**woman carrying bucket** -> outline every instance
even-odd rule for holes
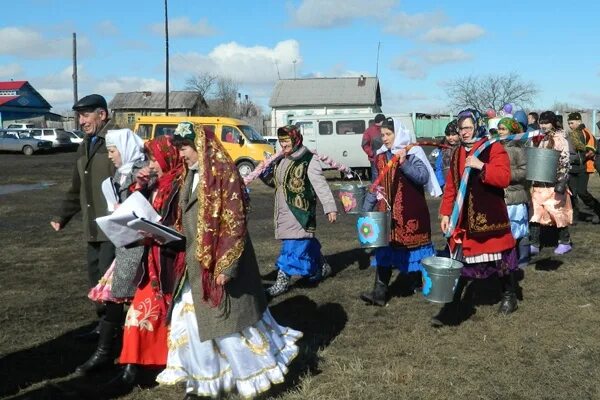
[[[545,149],[553,149],[560,152],[556,176],[556,182],[551,183],[536,181],[532,181],[532,201],[533,215],[530,221],[530,228],[531,256],[537,255],[540,251],[540,225],[555,227],[558,231],[558,246],[554,249],[554,254],[561,255],[567,253],[572,249],[568,226],[573,222],[573,210],[570,197],[566,191],[570,165],[569,160],[569,146],[563,130],[560,127],[556,115],[549,110],[541,114],[539,120],[540,127],[547,132],[541,141],[533,141],[533,146]]]
[[[284,156],[277,165],[275,171],[276,190],[275,195],[275,237],[282,240],[281,252],[276,262],[278,273],[275,284],[267,289],[267,295],[274,297],[288,291],[291,275],[299,275],[317,281],[323,279],[332,272],[321,253],[321,245],[315,237],[317,196],[321,203],[330,223],[336,222],[337,209],[333,195],[326,181],[317,157],[302,144],[302,135],[295,126],[285,126],[278,129],[277,134]]]
[[[379,211],[385,211],[390,207],[391,222],[390,241],[388,246],[377,248],[371,262],[376,266],[375,283],[373,289],[360,295],[361,299],[370,304],[381,306],[386,304],[388,287],[393,268],[398,269],[401,273],[416,274],[420,271],[420,260],[435,253],[431,240],[431,230],[429,212],[425,197],[425,189],[433,196],[441,195],[439,184],[422,148],[417,146],[406,149],[415,140],[397,118],[388,118],[382,125],[382,139],[384,144],[376,153],[375,161],[382,180],[381,198],[378,203],[376,198],[370,202],[368,197],[363,207],[366,211],[370,211],[377,203]],[[393,163],[386,174],[386,164]]]
[[[500,143],[494,143],[488,146],[485,126],[479,113],[475,110],[465,110],[459,114],[458,125],[461,138],[461,146],[453,155],[440,210],[442,231],[449,236],[449,246],[454,258],[464,263],[459,281],[456,286],[453,301],[444,305],[438,314],[432,318],[432,325],[437,326],[458,323],[458,312],[463,290],[470,279],[484,279],[496,274],[501,277],[504,294],[498,311],[507,315],[517,309],[514,273],[518,268],[518,261],[504,197],[504,190],[510,183],[510,163],[508,155]],[[460,182],[466,167],[470,167],[467,184],[463,186]],[[481,146],[482,150],[478,157],[473,156]]]
[[[527,160],[523,143],[519,141],[505,141],[502,142],[510,160],[510,184],[505,190],[505,198],[513,236],[517,242],[517,249],[519,260],[519,267],[523,268],[528,265],[530,256],[529,231],[528,224],[529,217],[528,212],[529,194],[526,188],[526,178]],[[516,119],[504,117],[499,121],[497,127],[498,137],[501,139],[510,135],[523,132],[521,125]]]

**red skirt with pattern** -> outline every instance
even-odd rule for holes
[[[157,294],[148,280],[144,285],[138,288],[135,294],[131,305],[127,313],[123,335],[123,345],[119,360],[119,364],[135,364],[158,368],[166,366],[168,350],[167,342],[168,334],[168,327],[166,323],[166,312],[173,296],[169,294],[161,295]]]

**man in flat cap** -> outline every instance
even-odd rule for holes
[[[95,286],[113,261],[115,252],[114,246],[107,238],[97,225],[95,219],[108,214],[106,201],[101,190],[101,184],[105,179],[114,175],[114,167],[107,155],[107,149],[105,143],[105,134],[111,127],[106,100],[98,94],[92,94],[81,98],[72,108],[77,114],[81,128],[86,134],[77,151],[77,160],[73,170],[71,185],[63,199],[57,214],[50,223],[54,231],[60,231],[78,211],[82,211],[84,239],[87,243],[87,269],[90,288]],[[97,338],[99,326],[91,332],[86,337],[93,340]],[[105,312],[99,304],[96,309],[99,318]]]
[[[568,124],[570,129],[569,136],[569,142],[574,146],[569,181],[569,186],[572,192],[573,216],[574,220],[580,219],[579,210],[578,197],[582,200],[585,205],[592,209],[596,215],[591,219],[594,224],[600,223],[600,203],[589,193],[587,188],[590,174],[594,173],[595,169],[594,162],[596,147],[595,138],[582,122],[582,115],[578,112],[573,112],[568,115]]]

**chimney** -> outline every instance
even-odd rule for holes
[[[358,77],[358,86],[360,87],[365,86],[366,80],[366,79],[363,75],[360,75],[359,79]]]

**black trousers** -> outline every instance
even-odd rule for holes
[[[87,251],[87,270],[90,288],[94,287],[105,273],[114,259],[115,255],[115,247],[109,240],[104,242],[88,242]],[[105,311],[105,307],[98,303],[96,303],[96,311],[99,316],[103,315]]]
[[[579,215],[579,208],[578,199],[580,198],[584,204],[590,208],[600,217],[600,202],[591,195],[588,191],[589,174],[583,171],[581,173],[569,175],[569,184],[572,194],[571,198],[573,209],[574,219],[578,219]]]
[[[530,240],[530,244],[537,247],[540,247],[540,241],[541,229],[540,224],[536,223],[529,223],[529,230],[530,234],[529,236]],[[558,240],[559,244],[571,244],[570,233],[568,227],[557,228],[553,227],[558,230]]]

